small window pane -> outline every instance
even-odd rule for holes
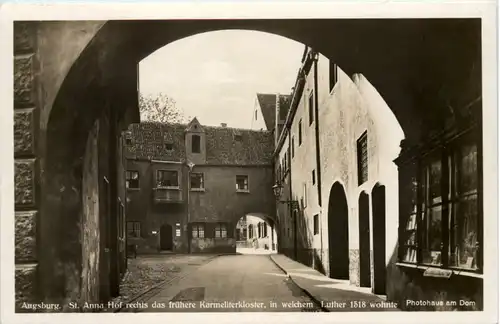
[[[459,172],[460,176],[459,191],[461,193],[466,193],[473,190],[477,189],[477,145],[469,145],[462,148],[461,153],[461,158],[459,162]]]
[[[477,195],[470,195],[465,198],[457,205],[457,209],[455,217],[453,234],[454,238],[452,249],[453,252],[450,259],[450,263],[455,266],[470,268],[477,268],[477,253],[478,247],[477,226],[478,217],[477,200]]]
[[[426,222],[427,228],[427,234],[424,240],[425,246],[423,252],[423,261],[426,263],[437,264],[441,264],[441,255],[442,233],[441,214],[442,210],[442,206],[437,206],[430,209],[428,213]]]

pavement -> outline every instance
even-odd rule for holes
[[[140,298],[131,306],[135,307],[127,311],[132,312],[317,312],[322,310],[279,269],[267,255],[251,254],[238,254],[234,255],[223,255],[209,260],[195,270],[179,279],[164,286],[153,295],[146,298]]]
[[[357,287],[350,284],[348,280],[341,280],[329,278],[316,270],[306,266],[287,257],[281,254],[275,254],[268,256],[290,279],[325,311],[332,312],[344,311],[349,312],[374,311],[400,311],[395,303],[387,302],[384,296],[375,295],[370,292],[370,288]]]
[[[347,281],[328,278],[319,272],[283,255],[260,250],[248,249],[237,254],[225,255],[161,255],[143,258],[139,261],[134,261],[153,269],[160,267],[163,270],[154,272],[153,281],[149,283],[145,280],[138,281],[134,286],[143,286],[143,290],[127,300],[122,299],[121,307],[114,312],[219,312],[327,312],[398,311],[394,304],[386,301],[383,297],[372,294],[369,289],[352,286]],[[172,269],[175,264],[175,271],[163,269],[167,265]]]

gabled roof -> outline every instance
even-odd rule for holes
[[[275,126],[276,104],[276,94],[265,94],[257,93],[257,98],[266,126],[267,130],[273,130]]]
[[[187,126],[186,131],[189,132],[196,132],[200,133],[204,131],[202,126],[196,117],[195,116]]]

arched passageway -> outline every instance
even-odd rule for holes
[[[348,207],[347,200],[343,186],[337,182],[331,187],[328,209],[328,229],[330,276],[331,278],[344,279],[349,279],[349,236]]]
[[[240,218],[236,224],[235,232],[236,242],[236,253],[243,254],[266,254],[277,253],[278,239],[277,233],[274,222],[268,217],[262,214],[248,214]]]
[[[262,31],[288,37],[312,47],[339,65],[347,74],[362,73],[380,93],[394,113],[404,130],[407,143],[415,141],[431,127],[440,129],[445,119],[449,117],[449,107],[459,107],[453,114],[463,116],[475,115],[481,99],[481,19],[377,20],[342,19],[336,20],[225,20],[209,20],[57,22],[34,22],[27,34],[44,41],[31,43],[34,63],[29,69],[17,70],[14,94],[15,108],[35,107],[33,133],[37,146],[28,152],[16,152],[16,172],[30,173],[36,180],[21,183],[16,177],[16,184],[28,186],[27,190],[16,191],[16,210],[32,210],[37,216],[37,259],[30,259],[37,278],[44,278],[38,285],[42,300],[57,302],[75,301],[84,299],[81,286],[82,260],[87,260],[89,251],[83,249],[81,240],[83,211],[86,206],[82,192],[82,182],[87,176],[83,164],[88,136],[94,128],[99,130],[99,152],[104,152],[99,159],[99,171],[97,176],[99,203],[99,226],[90,228],[104,235],[92,237],[100,247],[100,252],[111,250],[110,258],[102,256],[100,264],[91,264],[94,269],[103,269],[109,260],[113,289],[117,290],[118,246],[117,234],[119,185],[122,172],[117,163],[120,130],[124,130],[130,123],[138,121],[137,93],[137,64],[155,50],[181,38],[204,32],[226,29],[242,29]],[[332,261],[336,255],[343,261],[332,271],[342,277],[348,276],[348,254],[347,233],[338,229],[345,227],[348,221],[341,216],[336,220],[340,225],[328,232],[339,231],[338,244],[347,246],[337,251],[330,249]],[[16,61],[26,59],[24,44],[15,43]],[[109,184],[109,207],[101,205],[105,189],[104,178]],[[43,89],[43,100],[31,94]],[[92,282],[102,287],[106,282]],[[37,163],[26,161],[27,156]]]
[[[369,206],[369,197],[364,191],[360,194],[358,202],[359,222],[359,254],[360,264],[359,268],[360,284],[361,287],[370,287],[371,283],[370,246],[370,229]]]
[[[378,184],[372,189],[372,207],[373,239],[373,257],[374,281],[373,292],[377,294],[385,294],[386,292],[386,235],[386,205],[385,186]]]

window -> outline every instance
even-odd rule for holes
[[[316,182],[315,175],[315,170],[313,170],[312,173],[312,184],[315,185],[315,180]]]
[[[236,187],[237,191],[247,191],[249,190],[248,183],[248,176],[246,175],[237,175],[236,178]]]
[[[201,139],[199,135],[192,135],[192,153],[200,153],[201,151]]]
[[[258,118],[257,115],[258,113],[256,109],[255,112],[255,120],[259,119]]]
[[[251,238],[249,239],[253,238],[254,232],[253,228],[253,224],[250,224],[248,227],[248,238]]]
[[[298,138],[299,144],[298,143],[299,147],[302,143],[302,120],[300,120],[298,126],[298,134],[299,140]]]
[[[125,132],[125,141],[126,145],[132,145],[132,135],[130,131],[126,131],[128,132]]]
[[[203,173],[191,173],[190,178],[190,188],[193,189],[204,189],[204,177]]]
[[[301,199],[301,204],[303,208],[307,207],[307,188],[306,183],[303,183],[303,195]]]
[[[357,140],[357,164],[358,174],[358,185],[362,184],[368,180],[368,163],[367,140],[367,131]]]
[[[310,95],[309,96],[308,104],[309,112],[309,124],[310,126],[313,122],[314,118],[314,91],[311,91]]]
[[[258,238],[261,238],[262,236],[262,227],[260,221],[258,224]]]
[[[140,238],[141,236],[141,226],[140,222],[133,221],[129,221],[128,223],[127,221],[127,237],[134,238]]]
[[[178,171],[172,170],[157,170],[157,187],[161,188],[170,187],[175,187],[175,188],[179,187]]]
[[[172,151],[173,149],[173,144],[171,143],[165,143],[165,145],[164,145],[166,150],[168,151]]]
[[[133,189],[138,189],[139,187],[139,172],[137,171],[126,171],[126,188]]]
[[[215,238],[227,238],[227,229],[226,224],[217,224],[215,228]]]
[[[457,268],[463,270],[479,271],[481,267],[481,230],[482,216],[479,212],[478,195],[478,155],[476,142],[469,138],[456,139],[454,143],[448,143],[444,149],[435,151],[417,164],[412,164],[404,167],[414,175],[412,180],[405,189],[410,195],[405,219],[400,220],[404,226],[400,243],[401,249],[399,254],[401,262],[419,263],[444,268]]]
[[[291,143],[291,155],[293,159],[294,156],[294,139],[292,136]]]
[[[267,229],[267,225],[264,221],[263,225],[264,235],[264,237],[267,237],[268,235]]]
[[[319,232],[319,216],[317,213],[315,216],[314,214],[313,223],[313,231],[314,235],[318,234]]]
[[[235,141],[241,142],[243,139],[243,138],[241,134],[235,134],[234,137]]]
[[[338,80],[337,65],[330,61],[329,68],[329,86],[330,92],[332,91],[334,87]]]
[[[205,232],[204,225],[202,224],[193,224],[192,227],[192,238],[204,238],[204,230]]]

